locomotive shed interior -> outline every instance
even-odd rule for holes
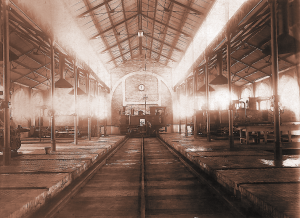
[[[169,142],[173,136],[184,146],[187,141],[195,147],[194,141],[205,141],[205,146],[224,146],[225,151],[236,151],[240,149],[256,149],[273,155],[272,163],[283,160],[286,155],[291,155],[295,169],[299,169],[300,129],[300,0],[45,0],[1,0],[0,60],[0,180],[2,171],[1,167],[14,166],[14,159],[26,154],[28,146],[33,145],[45,149],[46,154],[58,154],[61,147],[68,143],[76,146],[83,143],[106,142],[110,138],[143,138],[159,137],[181,153],[182,148]]]

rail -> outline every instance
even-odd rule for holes
[[[145,218],[145,169],[144,152],[144,137],[142,137],[141,153],[141,157],[142,161],[141,162],[141,210],[140,208],[141,212],[141,218]]]

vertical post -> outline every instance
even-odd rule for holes
[[[105,119],[104,122],[105,120],[104,127],[104,136],[107,136],[107,105],[105,93],[104,92],[104,97],[105,103],[104,101],[105,105]]]
[[[281,160],[282,158],[281,150],[280,135],[280,127],[279,112],[279,108],[278,104],[279,100],[278,91],[278,56],[277,31],[277,27],[276,10],[277,12],[276,0],[268,0],[271,14],[271,47],[272,69],[273,88],[274,106],[274,126],[275,140],[274,155],[274,159],[277,160]]]
[[[187,110],[188,104],[187,106],[188,102],[187,100],[188,96],[188,81],[186,78],[185,85],[185,96],[186,100],[185,104],[187,104],[183,107],[185,107],[185,136],[188,136],[187,120]]]
[[[55,117],[54,104],[55,86],[55,72],[54,47],[54,41],[55,40],[51,39],[50,51],[51,67],[51,112],[52,110],[51,117],[51,147],[52,151],[56,151],[56,146],[55,129]]]
[[[99,109],[98,105],[100,104],[97,103],[97,104],[97,109],[98,115],[96,116],[97,120],[97,137],[100,137],[99,120],[99,111],[98,113]],[[99,98],[100,94],[99,91],[99,87],[97,83],[97,102],[98,102],[99,102]]]
[[[194,73],[193,82],[193,91],[194,107],[194,138],[198,137],[197,136],[197,131],[198,133],[197,126],[197,119],[196,115],[197,111],[197,100],[196,102],[197,98],[196,100],[197,84],[197,72],[195,69]]]
[[[179,134],[181,134],[181,110],[179,113]],[[179,89],[178,87],[179,95],[178,93],[179,98],[177,98],[178,108],[180,105],[180,92],[181,86]]]
[[[207,141],[209,142],[211,141],[210,134],[210,119],[209,102],[209,83],[208,79],[209,81],[208,74],[208,58],[209,57],[205,56],[205,81],[206,97],[206,117],[207,123],[206,121],[207,127]]]
[[[77,145],[78,143],[78,130],[77,128],[78,124],[77,107],[77,101],[78,85],[78,74],[76,58],[75,57],[74,64],[74,80],[75,78],[74,85],[74,104],[75,108],[74,119],[74,144]]]
[[[10,72],[9,68],[10,64],[9,55],[9,24],[8,13],[9,9],[8,2],[7,0],[2,0],[3,10],[3,70],[4,92],[4,108],[4,137],[3,158],[3,164],[7,166],[8,165],[10,165],[11,159],[10,133],[10,111],[9,107],[10,93]]]
[[[39,112],[38,124],[39,126],[39,140],[41,143],[41,110],[42,110],[40,107]]]
[[[86,90],[88,97],[88,140],[91,140],[91,113],[89,105],[90,105],[90,81],[89,74],[87,71],[86,76]]]
[[[228,118],[229,120],[229,146],[231,150],[234,146],[233,126],[233,116],[232,93],[231,74],[231,56],[230,58],[231,51],[231,35],[228,31],[227,34],[227,66],[228,80],[228,84],[229,102]],[[229,28],[228,26],[227,28]]]

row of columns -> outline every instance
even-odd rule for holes
[[[279,108],[278,103],[279,103],[278,88],[278,83],[279,79],[278,74],[278,56],[277,37],[276,4],[276,0],[269,0],[269,5],[271,13],[271,47],[272,73],[273,85],[274,107],[274,125],[275,139],[274,156],[275,160],[280,160],[282,157],[281,151],[280,134]],[[229,148],[232,149],[234,148],[233,122],[233,114],[232,95],[231,72],[231,56],[230,58],[231,50],[231,35],[229,27],[226,37],[227,39],[226,49],[227,51],[227,63],[228,81],[229,101],[230,101],[228,113],[229,121]],[[204,68],[205,74],[206,103],[207,134],[207,141],[211,141],[210,132],[210,124],[209,101],[209,95],[208,66],[209,58],[206,53],[204,56],[205,64]],[[195,104],[194,105],[194,138],[197,134],[196,115],[196,96],[197,84],[196,80],[197,76],[197,72],[194,71],[193,80],[193,96]],[[185,118],[185,134],[187,137],[187,115]],[[187,98],[187,84],[188,82],[186,78],[185,83],[185,94]],[[181,118],[180,121],[180,127],[179,132],[181,135]]]
[[[3,165],[10,165],[11,161],[10,131],[10,107],[9,109],[10,101],[10,84],[11,80],[9,66],[10,68],[9,51],[9,20],[8,16],[9,10],[9,0],[1,0],[2,6],[2,19],[3,27],[0,32],[3,32],[3,75],[4,97],[1,107],[3,107],[4,111],[4,131],[3,138],[4,136],[3,155]],[[55,63],[54,40],[50,39],[50,59],[51,87],[51,115],[50,119],[51,129],[51,147],[52,151],[56,151],[55,123],[54,105],[55,87]],[[78,88],[78,70],[76,60],[74,62],[74,76],[75,80],[74,91],[75,111],[74,120],[74,144],[78,144],[78,123],[77,106],[78,98],[77,100]],[[89,116],[88,117],[88,139],[91,140],[91,124],[90,109],[88,109]],[[87,74],[87,86],[88,100],[90,103],[90,81],[89,74]],[[99,94],[99,90],[98,83],[96,83],[97,89],[97,97]],[[98,120],[97,125],[98,127]]]

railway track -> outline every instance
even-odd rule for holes
[[[155,217],[159,218],[172,217],[187,217],[191,218],[202,217],[246,217],[237,207],[220,192],[216,189],[194,169],[172,150],[156,138],[130,138],[125,142],[112,153],[106,159],[101,161],[92,169],[79,181],[69,187],[53,201],[47,204],[47,208],[42,208],[32,217],[133,217]]]

